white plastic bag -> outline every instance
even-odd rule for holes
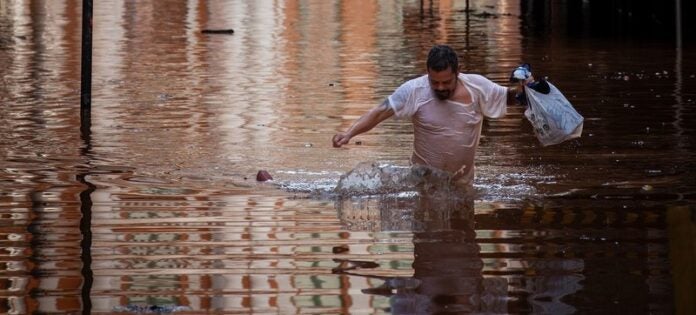
[[[525,115],[532,125],[535,133],[538,139],[543,146],[547,146],[557,144],[567,140],[580,137],[582,133],[584,119],[573,107],[570,103],[555,86],[549,83],[550,90],[549,94],[543,94],[525,86],[525,92],[527,96],[528,104]]]

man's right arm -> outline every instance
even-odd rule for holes
[[[385,101],[362,116],[345,132],[338,133],[332,138],[333,146],[338,148],[347,143],[354,137],[370,130],[386,119],[394,115],[394,110],[389,105],[388,99],[385,99]]]

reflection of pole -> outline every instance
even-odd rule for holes
[[[90,295],[93,282],[93,273],[91,267],[92,260],[91,253],[92,238],[91,227],[91,212],[92,208],[91,193],[95,190],[95,186],[87,181],[86,176],[88,175],[88,171],[84,171],[77,175],[77,180],[88,187],[80,193],[81,211],[82,216],[80,222],[80,230],[82,235],[81,248],[82,252],[81,254],[82,268],[81,272],[83,277],[83,281],[81,294],[82,300],[83,314],[91,314],[92,303]]]
[[[91,79],[92,57],[92,0],[83,0],[82,33],[81,72],[81,109],[80,113],[81,121],[81,129],[83,133],[89,130],[91,125]]]
[[[682,37],[681,30],[682,32],[681,11],[681,0],[675,0],[675,11],[676,37],[676,41],[677,49],[681,50],[682,42]]]
[[[83,157],[89,159],[89,152],[91,148],[91,78],[92,56],[92,0],[83,0],[82,32],[81,97],[80,115],[81,121],[81,135],[84,145],[82,152]],[[95,190],[95,186],[86,180],[89,170],[81,171],[77,176],[77,180],[88,187],[80,193],[81,211],[80,230],[82,235],[81,248],[82,252],[81,254],[83,283],[81,293],[83,314],[90,314],[92,307],[91,299],[90,295],[93,282],[93,273],[91,267],[92,260],[91,253],[92,238],[91,229],[92,206],[91,193]]]
[[[675,72],[675,90],[674,94],[675,98],[675,117],[674,126],[676,130],[677,144],[678,148],[684,148],[685,144],[683,142],[684,140],[683,135],[684,131],[681,125],[682,121],[683,104],[682,93],[682,86],[683,82],[682,71],[682,33],[681,10],[681,0],[675,0],[675,21],[676,33]]]
[[[466,5],[465,15],[466,19],[465,26],[465,58],[466,56],[465,63],[467,69],[465,69],[466,72],[471,71],[468,69],[470,62],[469,64],[469,59],[470,37],[470,16],[469,1],[467,0]]]
[[[466,47],[467,53],[469,49],[470,21],[470,17],[469,2],[467,1],[465,13],[466,19],[466,30],[465,34],[466,38]]]

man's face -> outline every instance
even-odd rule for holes
[[[430,85],[438,99],[443,100],[450,98],[453,94],[456,87],[457,81],[457,72],[450,69],[446,69],[441,71],[437,71],[428,69],[428,74]]]

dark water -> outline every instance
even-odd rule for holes
[[[669,313],[694,309],[694,249],[696,53],[690,40],[677,47],[675,36],[628,36],[613,26],[602,36],[585,20],[567,19],[564,5],[538,6],[539,1],[476,1],[466,15],[466,1],[275,1],[95,1],[92,132],[81,137],[79,113],[81,1],[0,1],[0,313],[40,313],[121,312],[359,314],[451,312],[468,313]],[[536,141],[520,107],[511,108],[506,118],[486,122],[477,161],[476,199],[468,216],[457,203],[427,207],[404,195],[337,200],[328,194],[342,174],[364,160],[406,165],[411,148],[411,127],[408,122],[391,120],[357,139],[363,143],[334,150],[329,137],[379,102],[404,80],[420,73],[429,46],[447,42],[459,50],[465,71],[483,74],[503,84],[516,64],[530,61],[534,74],[547,76],[586,118],[583,138],[543,149]],[[255,182],[259,169],[269,170],[276,184]],[[202,34],[202,29],[235,29],[234,35]]]

